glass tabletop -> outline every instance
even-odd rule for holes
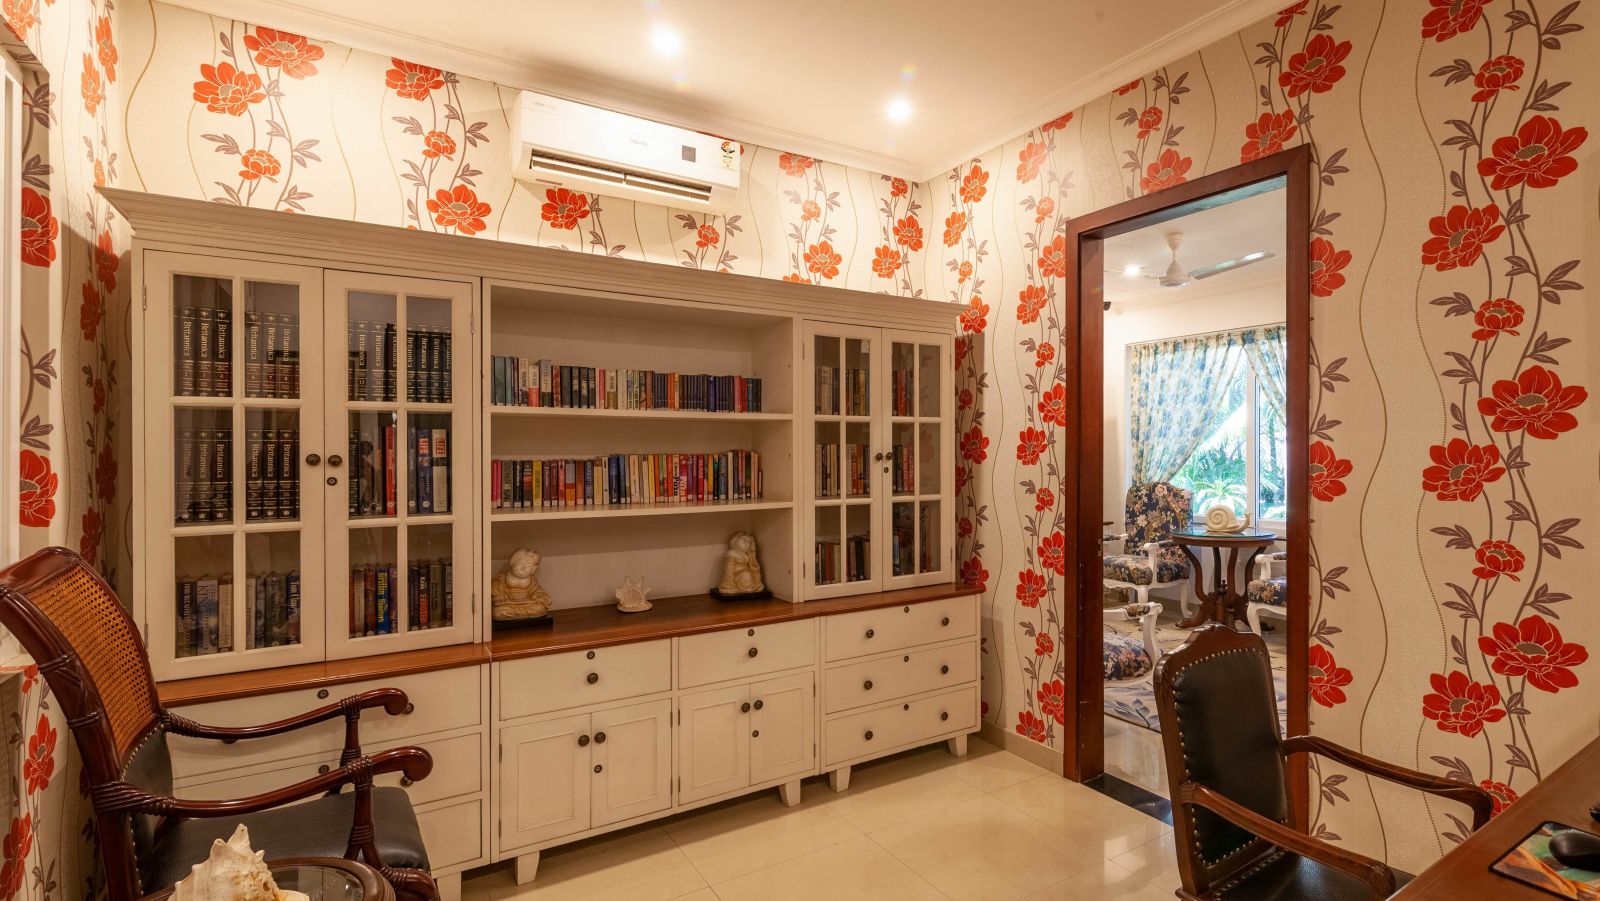
[[[273,864],[269,863],[271,873],[279,889],[304,893],[313,901],[364,901],[364,889],[356,875],[344,869],[331,866],[305,863],[293,863]]]
[[[1186,537],[1213,539],[1234,539],[1256,541],[1267,539],[1278,539],[1276,533],[1264,530],[1248,528],[1238,532],[1218,532],[1206,530],[1203,525],[1194,524],[1176,529],[1171,533],[1171,537],[1176,540],[1181,540]]]

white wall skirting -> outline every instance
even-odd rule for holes
[[[1060,774],[1063,769],[1063,752],[1059,751],[988,722],[983,722],[979,735],[982,739],[1053,773]]]

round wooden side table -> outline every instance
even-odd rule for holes
[[[1182,629],[1193,629],[1209,621],[1223,624],[1233,628],[1236,621],[1244,618],[1246,603],[1244,587],[1248,582],[1248,573],[1258,555],[1278,541],[1279,537],[1274,532],[1252,529],[1234,533],[1210,532],[1199,526],[1190,526],[1172,531],[1170,538],[1181,546],[1192,567],[1195,592],[1200,601],[1196,613],[1178,624]],[[1211,590],[1206,591],[1201,563],[1193,548],[1210,548],[1212,552],[1213,575]],[[1241,578],[1236,581],[1234,575],[1239,572],[1238,563],[1240,551],[1249,551]],[[1223,563],[1223,549],[1228,551],[1226,567]]]

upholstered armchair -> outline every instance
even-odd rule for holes
[[[1105,586],[1132,591],[1140,603],[1148,602],[1151,588],[1175,586],[1179,589],[1179,603],[1186,615],[1191,605],[1190,564],[1182,549],[1168,538],[1174,530],[1189,523],[1192,517],[1190,492],[1166,482],[1135,484],[1129,488],[1126,498],[1126,533],[1106,537],[1108,541],[1122,541],[1122,553],[1103,557],[1103,579]]]
[[[1281,618],[1286,616],[1288,588],[1287,571],[1287,553],[1280,551],[1261,555],[1257,560],[1257,573],[1246,587],[1247,617],[1250,630],[1261,635],[1261,614],[1269,614]]]
[[[1103,622],[1107,624],[1103,638],[1103,667],[1105,681],[1124,681],[1144,676],[1151,671],[1161,654],[1156,634],[1156,625],[1163,608],[1158,602],[1138,602],[1103,609]],[[1142,641],[1112,630],[1109,624],[1118,622],[1138,622],[1141,628]]]
[[[333,857],[364,861],[393,885],[401,901],[438,899],[417,821],[404,788],[373,787],[376,775],[396,772],[412,782],[428,776],[433,760],[423,748],[406,747],[365,754],[359,745],[359,719],[367,709],[400,715],[408,705],[405,693],[393,688],[373,690],[278,722],[252,727],[210,727],[179,716],[161,706],[138,630],[110,587],[75,554],[62,548],[46,548],[0,572],[0,624],[11,631],[36,662],[70,728],[81,755],[110,901],[132,901],[170,886],[207,857],[213,839],[228,837],[240,822],[249,828],[253,845],[273,858]],[[174,773],[166,736],[170,734],[229,742],[253,740],[342,719],[345,743],[337,766],[296,784],[245,799],[213,801],[173,798]]]

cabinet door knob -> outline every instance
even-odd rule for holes
[[[871,730],[867,730],[864,735],[864,740],[869,741],[873,739],[874,735]]]
[[[875,631],[870,628],[865,631],[865,639],[871,639],[875,636]]]
[[[322,774],[326,774],[330,771],[330,767],[327,763],[319,766],[317,771],[319,775]]]
[[[591,671],[586,678],[587,683],[592,685],[597,683],[599,680],[599,674]]]
[[[329,690],[324,688],[325,689],[320,689],[317,693],[317,698],[320,700],[326,700],[329,696]]]
[[[942,665],[940,671],[942,675],[947,675],[949,672],[949,665]]]
[[[403,776],[399,784],[403,787],[407,788],[412,786],[415,782],[409,777]]]
[[[337,467],[343,464],[343,458],[337,454],[328,455],[327,462],[330,467]]]
[[[759,730],[753,730],[751,734],[752,738],[759,738],[760,733]]]
[[[750,647],[748,651],[748,657],[753,658],[758,657],[758,648],[754,647]]]
[[[585,747],[589,745],[591,740],[589,735],[580,735],[577,742],[580,747]]]
[[[596,655],[595,651],[591,650],[587,652],[586,659],[592,660],[595,659]]]
[[[866,680],[863,685],[863,690],[871,690],[873,686],[873,682],[870,680]]]
[[[907,655],[903,657],[903,662],[909,663],[910,659],[909,655]]]
[[[335,486],[338,484],[338,480],[336,476],[331,476],[326,477],[326,484],[330,486]]]
[[[593,772],[597,774],[601,773],[603,769],[602,765],[596,764],[593,768]]]
[[[740,709],[741,713],[746,713],[750,712],[751,708],[751,704],[747,702],[742,704]]]
[[[600,731],[595,733],[594,738],[594,742],[597,744],[603,744],[606,740],[606,732]]]
[[[306,456],[305,461],[306,465],[311,466],[318,466],[322,461],[321,456],[315,453],[311,453]]]
[[[877,452],[875,455],[875,461],[881,461],[885,459],[885,456],[883,452]]]
[[[950,718],[948,712],[941,712],[940,717],[941,721],[946,721]]]
[[[949,617],[944,617],[941,622],[941,626],[947,626],[951,623]]]
[[[904,613],[909,613],[910,611],[910,606],[906,606],[902,608]]]
[[[764,701],[759,699],[755,701],[753,706],[755,710],[759,710],[763,709],[764,705]]]

